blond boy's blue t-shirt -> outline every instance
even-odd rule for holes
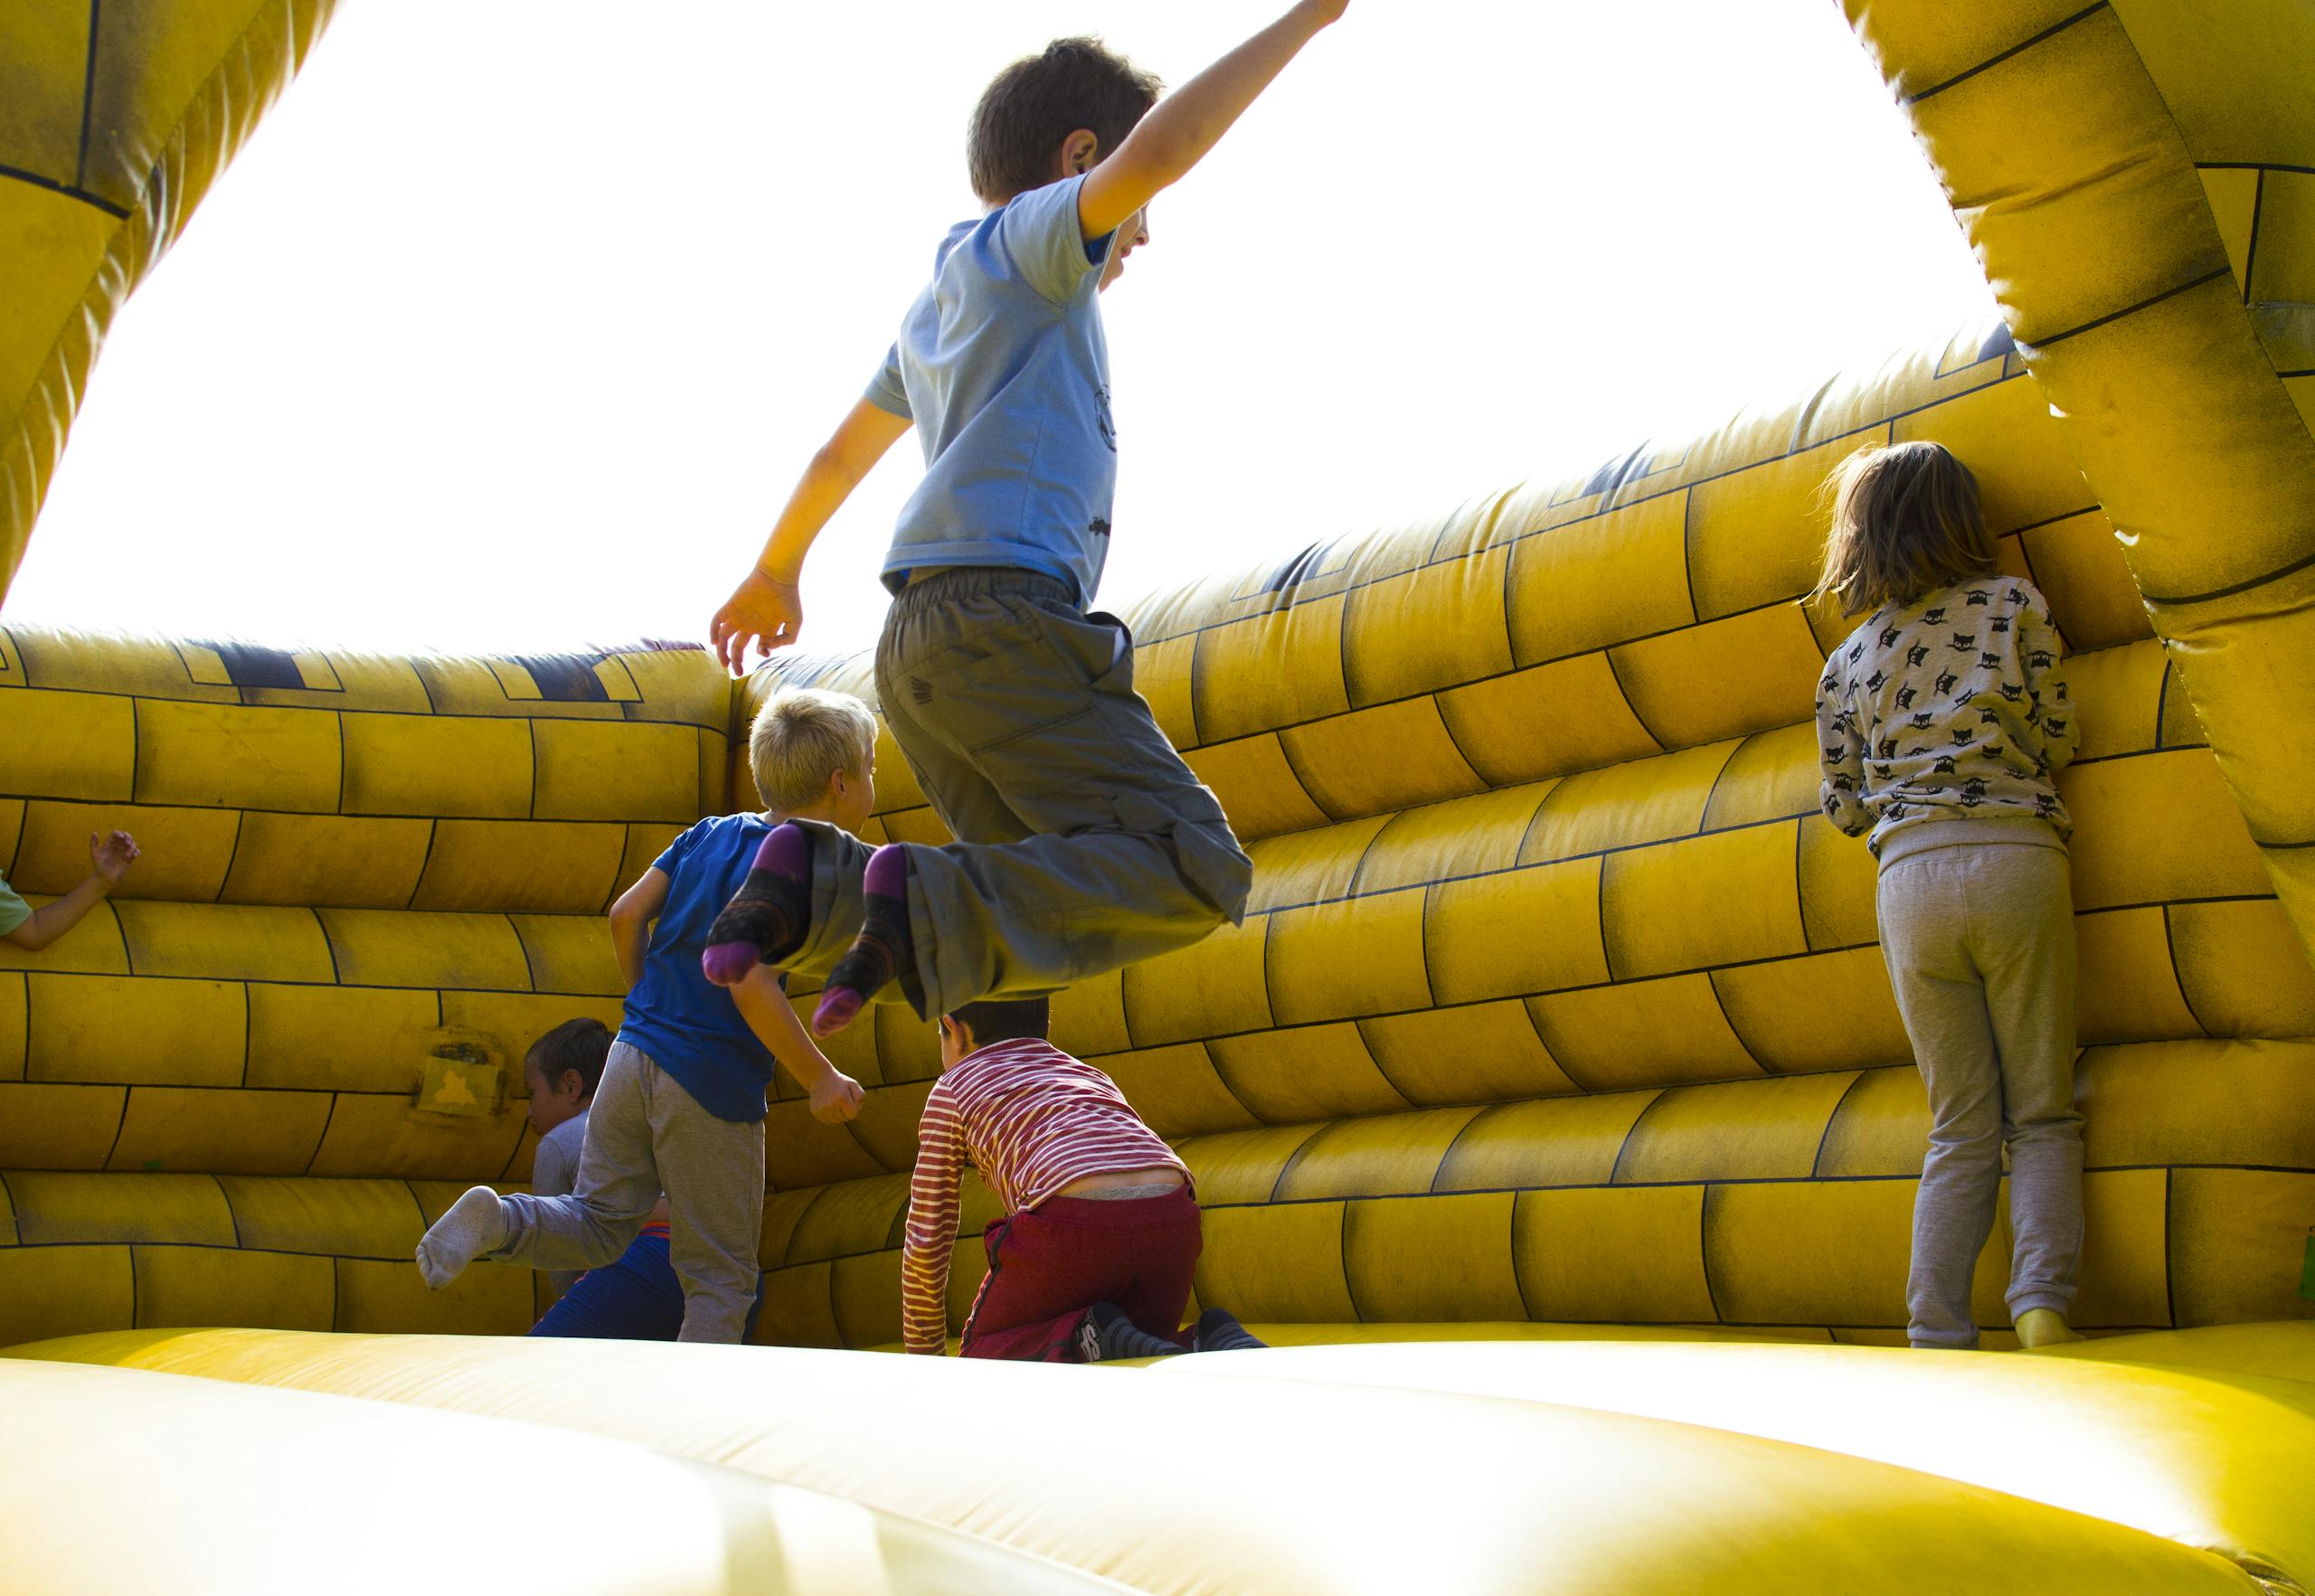
[[[865,396],[882,409],[914,422],[926,463],[926,476],[902,510],[883,571],[886,585],[897,592],[912,570],[961,565],[1008,567],[1043,572],[1070,584],[1079,605],[1091,601],[1107,557],[1116,469],[1106,345],[1098,301],[1099,282],[1114,235],[1089,242],[1081,236],[1078,175],[1017,196],[995,212],[954,227],[938,249],[932,281],[912,306],[894,345]]]
[[[5,936],[15,930],[30,918],[33,911],[24,899],[13,891],[4,877],[0,877],[0,936]]]
[[[701,964],[709,930],[724,906],[745,881],[759,845],[772,827],[761,814],[711,816],[685,831],[653,864],[670,879],[667,894],[652,930],[641,977],[626,999],[619,1039],[646,1053],[710,1114],[743,1123],[763,1118],[775,1060],[741,1014],[730,992],[708,980]]]

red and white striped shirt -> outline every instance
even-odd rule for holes
[[[944,1352],[947,1334],[946,1296],[959,1217],[960,1173],[965,1162],[973,1166],[1010,1214],[1034,1209],[1069,1184],[1084,1176],[1168,1166],[1189,1173],[1173,1150],[1139,1117],[1107,1074],[1037,1038],[997,1042],[978,1049],[943,1074],[931,1091],[921,1123],[902,1255],[903,1338],[907,1352],[935,1355]]]

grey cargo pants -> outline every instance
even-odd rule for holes
[[[1214,794],[1186,767],[1132,686],[1132,640],[1115,617],[1079,612],[1063,581],[1025,571],[967,566],[925,575],[896,596],[876,653],[876,684],[885,722],[919,784],[958,842],[938,846],[911,845],[910,920],[917,958],[912,999],[928,1019],[984,996],[1034,996],[1195,941],[1243,914],[1252,873]],[[866,845],[828,827],[814,826],[814,933],[787,968],[823,976],[857,933]]]

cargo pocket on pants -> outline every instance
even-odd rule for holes
[[[903,676],[916,718],[944,732],[968,753],[979,753],[1025,739],[1088,715],[1093,701],[1081,674],[1045,637],[1034,637],[990,654],[956,663],[921,665]]]
[[[1252,864],[1238,845],[1219,805],[1205,789],[1196,788],[1185,813],[1155,796],[1133,790],[1110,794],[1110,802],[1123,830],[1160,838],[1173,855],[1180,879],[1199,897],[1235,925],[1242,922],[1251,886]]]

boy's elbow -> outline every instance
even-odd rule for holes
[[[847,493],[861,485],[880,449],[872,454],[870,445],[865,440],[855,442],[840,435],[821,447],[812,458],[808,469],[811,477],[842,488]]]
[[[1131,188],[1142,195],[1142,204],[1187,175],[1204,151],[1194,140],[1180,136],[1159,136],[1141,151],[1120,149],[1120,155],[1132,156],[1125,176]]]
[[[1094,169],[1102,178],[1101,216],[1085,214],[1081,200],[1081,219],[1090,227],[1108,222],[1103,232],[1114,231],[1166,188],[1183,177],[1196,162],[1199,151],[1194,141],[1152,125],[1154,118],[1142,122],[1112,156]]]
[[[854,480],[855,474],[838,443],[833,440],[818,448],[808,463],[808,474],[816,478],[843,481]]]

